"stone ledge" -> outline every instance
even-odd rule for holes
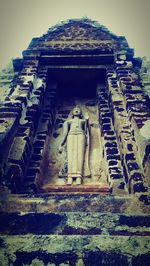
[[[45,235],[41,235],[37,236],[33,235],[26,236],[0,236],[1,248],[1,252],[0,259],[3,266],[12,265],[38,265],[43,266],[56,265],[68,265],[77,266],[81,265],[90,266],[98,266],[102,265],[104,266],[108,265],[113,266],[119,265],[124,266],[133,265],[131,266],[143,265],[148,266],[150,257],[149,253],[150,249],[150,237],[128,237],[118,236],[114,237],[106,236],[59,236],[55,235],[51,236]]]
[[[0,213],[0,235],[26,235],[30,234],[41,235],[41,234],[46,235],[48,234],[53,235],[93,235],[132,236],[150,236],[150,216],[146,215],[132,215],[105,213],[93,212],[72,212],[38,213],[12,213]]]
[[[28,195],[30,194],[22,195],[11,195],[6,192],[1,192],[0,203],[0,211],[8,213],[18,212],[22,213],[29,212],[37,212],[35,213],[46,212],[50,213],[53,212],[98,212],[102,213],[106,212],[117,213],[132,214],[130,215],[150,214],[150,205],[144,205],[144,200],[146,201],[146,195],[142,195],[141,198],[143,201],[139,201],[138,195],[125,195],[121,196],[103,195],[99,193],[91,194],[76,194],[78,195],[65,193],[66,194],[56,194],[54,193],[48,194]]]

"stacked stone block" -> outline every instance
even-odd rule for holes
[[[127,191],[130,193],[142,192],[146,192],[147,190],[144,180],[144,175],[143,170],[138,153],[138,147],[134,136],[134,132],[131,121],[129,120],[128,113],[126,109],[126,103],[124,100],[124,96],[120,87],[120,79],[124,73],[126,74],[126,69],[125,71],[117,65],[116,70],[117,68],[117,74],[115,70],[110,73],[108,71],[108,86],[111,100],[111,104],[114,121],[114,126],[116,131],[119,148],[121,156],[121,160],[123,167],[124,176],[124,180],[126,184]]]
[[[116,133],[115,133],[113,124],[112,119],[111,109],[110,109],[108,92],[105,86],[99,89],[98,94],[99,117],[100,121],[101,129],[101,133],[103,137],[104,147],[103,155],[104,155],[108,169],[107,177],[109,185],[114,194],[117,193],[124,193],[125,183],[124,185],[123,174],[120,159],[120,153],[118,147],[116,136]]]
[[[6,165],[5,174],[5,180],[12,192],[18,193],[21,192],[22,184],[23,184],[26,173],[34,138],[38,125],[39,121],[39,117],[41,113],[41,107],[43,103],[43,96],[45,90],[44,79],[42,79],[37,76],[38,66],[38,61],[36,60],[32,61],[28,60],[24,60],[23,69],[15,75],[11,85],[12,87],[8,98],[6,98],[4,102],[4,106],[0,106],[4,117],[5,111],[9,117],[15,116],[17,120],[14,135],[11,131],[10,147],[8,147],[7,157],[5,161]]]

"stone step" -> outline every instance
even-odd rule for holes
[[[95,235],[118,236],[150,236],[150,215],[133,215],[109,213],[89,212],[85,212],[75,211],[73,212],[53,212],[45,213],[47,212],[37,213],[19,213],[15,212],[7,213],[0,213],[0,234],[15,235],[27,235],[25,234],[46,235],[52,234],[57,235]]]
[[[39,193],[30,195],[29,193],[15,195],[11,195],[6,191],[0,193],[0,212],[12,212],[12,209],[19,213],[23,212],[73,212],[77,211],[82,212],[94,212],[107,213],[111,211],[112,215],[115,213],[119,213],[137,215],[146,215],[150,213],[150,198],[147,194],[139,195],[125,195],[115,196],[98,193],[80,194],[73,193],[68,196],[68,193],[60,194],[54,192],[50,193]],[[26,184],[33,187],[33,183]]]
[[[88,235],[84,236],[76,235],[69,236],[65,235],[32,235],[30,234],[25,236],[21,235],[15,236],[9,236],[5,235],[0,237],[1,247],[1,261],[4,261],[3,265],[19,265],[59,266],[119,266],[149,266],[150,256],[149,251],[150,247],[149,240],[150,242],[150,237],[120,236],[96,236]]]

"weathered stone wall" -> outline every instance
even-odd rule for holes
[[[38,197],[34,198],[10,196],[4,193],[1,202],[0,225],[1,261],[3,266],[8,265],[96,265],[117,265],[118,261],[122,265],[149,265],[150,235],[149,229],[150,225],[149,208],[145,206],[139,199],[134,196],[127,197],[123,196],[118,197],[94,195],[73,195],[68,197],[67,195],[58,195]]]

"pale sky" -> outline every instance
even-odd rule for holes
[[[146,56],[150,61],[150,0],[73,0],[0,0],[0,68],[4,68],[6,65],[12,58],[21,57],[22,51],[26,49],[32,38],[40,36],[48,30],[48,28],[61,21],[73,18],[78,18],[87,17],[100,23],[108,28],[109,30],[118,35],[122,35],[126,37],[131,48],[135,48],[135,56],[140,57]]]

